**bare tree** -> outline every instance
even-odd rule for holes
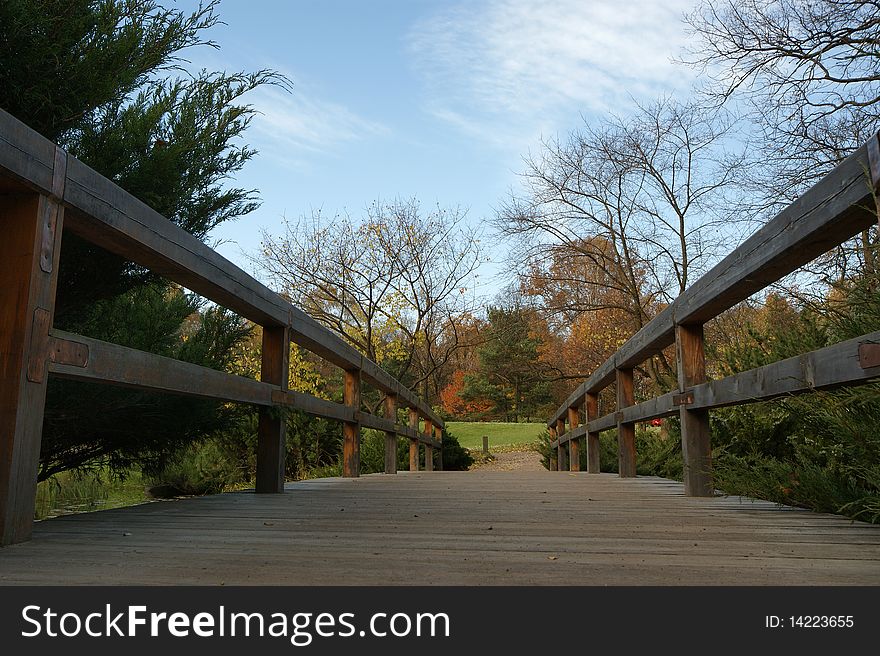
[[[256,262],[283,292],[315,318],[400,379],[417,388],[428,402],[444,383],[437,378],[453,353],[463,345],[456,327],[459,317],[473,312],[478,303],[475,275],[481,261],[480,232],[464,223],[464,213],[457,209],[437,208],[425,214],[415,200],[371,204],[362,220],[341,214],[329,219],[318,212],[295,223],[287,223],[284,234],[276,237],[263,232],[263,252]]]
[[[679,295],[698,274],[707,269],[737,235],[733,228],[735,220],[727,211],[744,163],[742,156],[726,152],[726,137],[731,125],[716,113],[663,100],[639,109],[630,119],[613,117],[571,134],[566,142],[547,141],[539,158],[526,159],[525,196],[515,196],[501,208],[495,223],[497,229],[512,240],[514,260],[526,286],[535,286],[535,275],[541,278],[545,289],[556,285],[582,287],[586,292],[544,297],[546,312],[595,312],[612,309],[625,310],[630,335],[644,325],[659,309]],[[577,307],[559,307],[553,298],[577,299]],[[570,267],[558,266],[560,258],[570,260]]]
[[[748,111],[757,129],[755,139],[761,155],[752,171],[761,206],[770,212],[789,203],[880,130],[880,3],[875,0],[707,0],[686,19],[697,40],[685,61],[702,69],[708,76],[707,96],[716,104],[731,103]],[[845,278],[854,266],[876,271],[877,234],[865,231],[860,237],[819,261],[813,270],[828,282]]]

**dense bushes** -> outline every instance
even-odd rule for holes
[[[824,512],[841,513],[870,523],[880,521],[880,386],[876,382],[863,386],[783,398],[775,401],[715,410],[711,416],[715,488],[729,494],[747,495]],[[713,352],[718,375],[727,375],[794,356],[880,329],[880,288],[875,277],[865,277],[835,289],[823,303],[801,308],[771,296],[739,339]],[[641,475],[657,475],[681,480],[682,464],[678,423],[667,419],[668,439],[657,432],[637,432],[637,472]],[[600,438],[602,471],[617,471],[616,433],[609,431]],[[549,462],[549,434],[544,434],[540,447],[546,467]]]
[[[385,432],[370,430],[365,430],[362,435],[360,456],[362,474],[384,472],[384,464]],[[443,469],[447,471],[455,471],[466,470],[474,462],[467,449],[462,447],[455,436],[444,429],[442,443]],[[409,470],[409,439],[398,439],[397,446],[397,471]],[[420,450],[420,468],[424,468],[424,446]],[[435,461],[435,469],[438,467]]]
[[[162,467],[150,472],[144,479],[151,495],[157,497],[209,494],[252,485],[255,468],[256,430],[256,413],[242,418],[211,438],[182,449]],[[291,480],[341,475],[342,432],[338,423],[319,419],[295,411],[284,413],[288,426],[286,477]],[[361,441],[361,474],[384,472],[385,432],[364,429]],[[474,462],[469,452],[461,446],[455,436],[443,430],[443,462],[445,470],[465,470]],[[398,438],[397,459],[398,471],[409,470],[409,440]],[[420,448],[420,469],[424,469],[424,447]]]
[[[676,426],[672,426],[667,436],[654,429],[640,429],[636,431],[637,474],[659,476],[678,480],[682,479],[682,463],[680,439]],[[616,431],[608,431],[600,434],[600,468],[601,472],[618,473],[618,448]],[[551,439],[549,433],[545,431],[540,437],[537,448],[542,457],[542,461],[545,467],[549,468],[549,460],[551,452]],[[586,448],[580,448],[580,471],[587,471],[587,457]]]

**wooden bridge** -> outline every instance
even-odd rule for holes
[[[719,381],[707,382],[702,347],[704,322],[877,221],[872,196],[880,176],[880,147],[876,138],[742,245],[652,321],[572,394],[547,425],[556,433],[556,467],[570,472],[418,472],[421,448],[427,470],[442,469],[441,419],[408,389],[292,305],[190,235],[12,117],[0,111],[0,448],[0,545],[0,583],[17,583],[554,584],[765,584],[880,584],[880,527],[746,499],[713,495],[707,411],[714,407],[866,381],[880,376],[880,332]],[[32,522],[47,380],[52,376],[247,403],[259,406],[256,493],[243,492]],[[254,381],[52,328],[62,231],[68,231],[178,283],[263,326],[262,381]],[[284,484],[284,423],[270,408],[287,406],[343,423],[343,478]],[[654,478],[635,478],[634,423],[676,413],[681,414],[685,467],[685,484]],[[292,341],[344,370],[344,404],[333,403],[287,389],[287,355]],[[680,390],[634,404],[633,369],[674,342],[678,352]],[[386,474],[358,477],[361,426],[386,432]],[[618,428],[621,477],[598,473],[598,432]],[[383,418],[362,411],[359,394],[364,383],[386,396]],[[599,392],[616,380],[616,411],[599,417]],[[396,447],[399,436],[410,442],[410,472],[396,473]],[[587,439],[588,472],[576,472],[580,440]],[[408,409],[404,425],[398,409]]]
[[[624,479],[612,474],[536,472],[476,472],[424,472],[313,480],[286,484],[286,494],[266,495],[240,492],[62,517],[36,523],[33,541],[0,549],[0,584],[408,585],[880,585],[880,527],[850,520],[736,497],[686,497],[681,483],[655,478]]]

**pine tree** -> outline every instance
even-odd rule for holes
[[[493,414],[517,421],[521,418],[534,416],[539,406],[549,400],[549,388],[544,379],[538,351],[539,339],[533,335],[530,326],[530,310],[519,307],[507,308],[491,306],[488,310],[488,339],[478,350],[480,364],[478,374],[465,376],[465,386],[460,396],[467,401],[486,400],[494,405]]]
[[[201,240],[220,223],[245,215],[257,207],[256,193],[226,184],[255,153],[239,141],[254,112],[241,98],[247,92],[263,84],[288,85],[286,80],[271,71],[185,75],[179,66],[184,48],[213,45],[204,35],[218,21],[217,2],[209,2],[191,13],[166,8],[152,0],[6,0],[0,4],[0,106],[34,128]],[[55,325],[73,332],[217,368],[226,368],[233,347],[248,331],[240,319],[222,308],[206,309],[201,300],[140,267],[65,233],[63,237]],[[40,479],[66,469],[105,464],[118,472],[135,463],[157,468],[179,447],[219,429],[232,419],[229,407],[213,402],[55,380],[49,386],[41,456]]]

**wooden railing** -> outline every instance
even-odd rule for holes
[[[376,364],[235,265],[131,195],[7,113],[0,111],[0,449],[0,545],[28,540],[32,527],[47,378],[52,376],[251,404],[259,407],[256,492],[282,492],[284,483],[285,421],[269,409],[279,405],[344,423],[343,475],[359,476],[359,447],[361,426],[386,432],[385,472],[396,473],[397,435],[410,439],[410,470],[419,468],[419,444],[424,444],[426,469],[433,469],[434,449],[441,450],[443,421],[419,398]],[[206,297],[263,327],[261,382],[54,329],[53,322],[62,228]],[[344,370],[344,403],[339,404],[288,389],[288,353],[292,341]],[[360,410],[360,393],[362,381],[384,393],[383,418]],[[408,425],[397,424],[398,407],[408,407]],[[442,470],[442,450],[437,463]]]
[[[619,476],[636,476],[635,423],[675,415],[680,416],[685,492],[692,497],[713,495],[710,450],[709,409],[750,403],[798,393],[864,383],[880,376],[880,331],[711,382],[707,377],[704,352],[704,323],[876,223],[875,193],[880,183],[880,143],[876,135],[829,174],[751,236],[634,335],[569,396],[548,421],[552,442],[551,469],[565,469],[578,470],[581,439],[586,438],[588,472],[599,473],[599,433],[617,428]],[[635,404],[633,369],[673,344],[676,349],[678,390]],[[599,417],[599,393],[614,383],[616,387],[616,411]]]

